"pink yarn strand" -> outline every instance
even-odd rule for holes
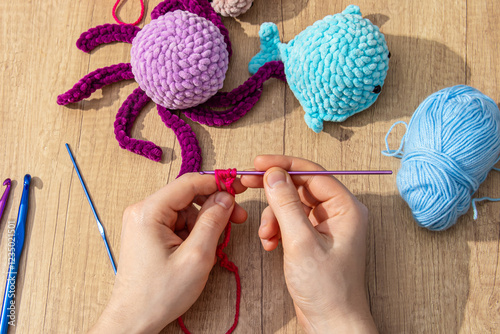
[[[222,243],[217,246],[216,254],[220,261],[219,265],[231,272],[234,273],[236,284],[236,300],[234,321],[232,325],[225,334],[229,334],[233,332],[237,326],[239,318],[241,295],[241,285],[238,267],[233,262],[229,260],[228,255],[223,251],[229,243],[231,230],[231,222],[228,223],[224,231],[224,237]],[[237,169],[220,170],[215,170],[215,177],[217,185],[219,191],[226,191],[235,197],[235,191],[232,185],[237,175]],[[191,334],[184,323],[181,316],[177,319],[180,327],[185,334]],[[225,189],[221,186],[224,185]]]
[[[144,1],[142,0],[140,0],[141,8],[141,10],[139,18],[133,23],[126,23],[119,20],[116,14],[116,11],[118,6],[121,1],[122,0],[117,0],[113,7],[112,13],[113,17],[117,23],[125,25],[131,25],[135,26],[140,23],[143,18],[145,10]]]

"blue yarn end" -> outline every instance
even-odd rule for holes
[[[402,197],[408,204],[417,223],[421,226],[434,231],[446,230],[455,224],[458,218],[469,210],[472,196],[498,161],[500,156],[500,110],[493,100],[476,89],[465,85],[459,85],[438,91],[425,99],[416,110],[411,119],[398,150],[390,150],[386,140],[387,150],[383,154],[402,158],[401,167],[397,176],[397,186]],[[475,202],[491,198],[481,198],[473,201],[475,209]],[[473,211],[477,217],[477,210]]]

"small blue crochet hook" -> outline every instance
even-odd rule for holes
[[[67,142],[65,145],[73,164],[85,194],[89,203],[94,216],[96,220],[98,229],[104,242],[109,258],[115,274],[117,271],[114,260],[107,241],[104,228],[98,216],[84,182],[75,160],[73,156],[72,152]]]
[[[1,220],[8,197],[10,192],[11,185],[11,181],[10,179],[6,179],[3,184],[6,188],[0,200],[0,220]]]
[[[28,173],[24,179],[23,191],[18,213],[17,222],[12,240],[11,241],[12,248],[10,248],[9,257],[9,267],[3,301],[0,323],[0,334],[6,334],[8,330],[9,322],[15,322],[11,315],[15,315],[15,305],[13,299],[15,295],[15,288],[19,264],[21,255],[23,248],[25,236],[25,228],[28,209],[29,190],[30,186],[31,177]]]

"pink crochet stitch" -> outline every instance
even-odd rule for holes
[[[235,17],[240,15],[246,12],[253,4],[253,0],[212,0],[211,4],[215,11],[224,16]]]

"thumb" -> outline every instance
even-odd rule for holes
[[[205,202],[201,208],[193,228],[187,239],[184,241],[185,247],[192,248],[192,247],[196,248],[205,254],[212,256],[215,255],[218,240],[228,222],[234,208],[235,201],[233,196],[226,192],[222,191],[211,195]]]
[[[289,174],[284,170],[277,167],[273,167],[267,171],[264,177],[264,187],[267,199],[270,206],[278,221],[280,227],[283,245],[286,251],[287,245],[291,245],[292,240],[309,242],[314,235],[315,230],[304,211],[303,206],[296,188]]]

